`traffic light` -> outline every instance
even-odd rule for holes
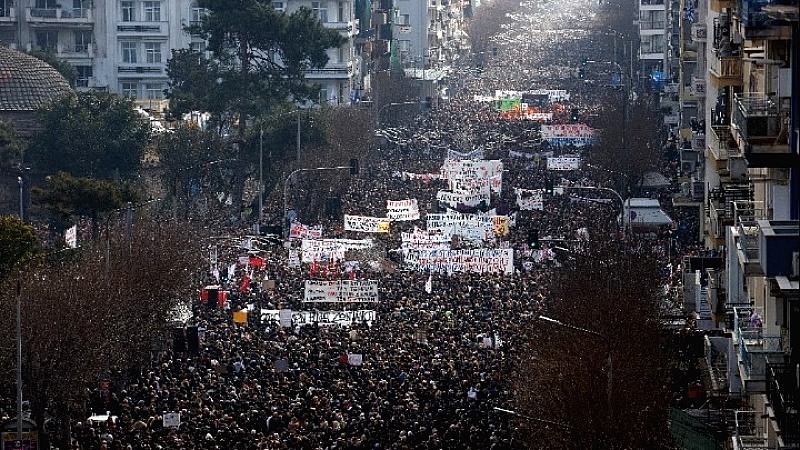
[[[350,173],[351,175],[355,175],[359,174],[359,160],[354,158],[350,159],[350,163],[349,165],[350,169]]]
[[[539,250],[540,248],[539,235],[539,231],[536,229],[528,230],[528,240],[527,238],[528,247],[533,250]]]
[[[554,187],[552,179],[548,177],[545,181],[545,193],[548,195],[552,195],[554,191]]]
[[[585,77],[585,71],[582,67],[578,72],[578,75],[580,79],[584,79]]]

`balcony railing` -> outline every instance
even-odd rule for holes
[[[737,80],[741,80],[742,76],[742,60],[740,56],[721,56],[719,57],[712,57],[708,59],[709,69],[712,75],[719,79]]]
[[[760,93],[742,93],[734,95],[734,103],[732,123],[738,130],[743,140],[764,139],[776,139],[780,130],[780,105],[777,98]]]
[[[15,20],[15,17],[16,13],[14,8],[9,6],[4,6],[6,7],[0,8],[0,21],[11,21]]]
[[[764,317],[759,308],[738,308],[734,307],[735,334],[738,344],[740,361],[748,377],[752,379],[765,379],[767,363],[780,362],[784,360],[784,352],[782,348],[782,341],[780,336],[765,336],[760,317]],[[759,320],[757,322],[752,312],[758,313]]]
[[[40,20],[56,20],[60,22],[85,23],[89,23],[93,21],[93,10],[85,8],[70,9],[56,8],[26,8],[27,13],[29,20],[35,21]]]
[[[714,156],[717,161],[727,160],[729,153],[728,153],[730,137],[731,137],[729,127],[727,126],[712,125],[711,129],[712,131],[709,136],[708,147]]]
[[[775,415],[784,445],[800,446],[800,400],[798,396],[796,367],[781,363],[770,363],[767,367],[767,397]]]
[[[768,440],[766,432],[766,419],[762,417],[763,415],[761,411],[741,410],[734,411],[735,425],[735,433],[733,437],[737,444],[734,448],[747,449],[769,449]]]
[[[639,21],[640,30],[665,30],[666,22],[662,20],[656,20],[652,21]]]

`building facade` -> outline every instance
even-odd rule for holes
[[[185,32],[184,27],[199,23],[205,11],[190,0],[0,0],[0,41],[18,49],[52,51],[56,56],[73,64],[78,71],[77,88],[82,89],[103,89],[133,98],[145,109],[160,110],[164,107],[164,92],[168,85],[166,66],[172,50],[190,48],[204,52],[206,42]],[[351,41],[340,49],[329,50],[330,61],[327,67],[307,73],[307,79],[321,86],[320,103],[340,104],[347,101],[358,66]],[[351,38],[357,31],[357,22],[353,17],[353,0],[327,1],[286,0],[273,2],[276,8],[291,11],[307,5],[327,27],[339,30],[344,35]]]
[[[800,162],[798,120],[798,0],[683,0],[681,4],[680,36],[685,39],[678,56],[680,75],[678,82],[682,101],[690,94],[697,108],[679,108],[680,136],[690,150],[701,149],[696,167],[687,167],[683,174],[702,185],[701,235],[707,249],[711,249],[719,263],[691,268],[685,279],[707,303],[711,313],[708,328],[724,330],[725,335],[705,338],[706,361],[709,396],[732,410],[718,417],[730,417],[729,429],[733,431],[729,448],[800,449],[800,400],[797,395],[800,384],[800,273],[799,180]]]

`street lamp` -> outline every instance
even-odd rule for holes
[[[18,176],[19,192],[19,215],[20,221],[24,223],[24,197],[23,188],[24,184],[22,176]]]
[[[613,361],[610,341],[603,335],[596,331],[574,326],[543,315],[538,315],[536,318],[568,329],[592,335],[601,339],[604,343],[606,347],[608,368],[607,373],[607,400],[609,411],[611,411],[612,405],[613,372]]]

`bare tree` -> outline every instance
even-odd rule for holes
[[[550,449],[567,448],[670,448],[667,424],[669,396],[664,368],[667,357],[660,346],[662,333],[656,319],[659,287],[659,268],[654,253],[645,241],[612,239],[609,230],[589,230],[593,238],[584,247],[559,254],[559,260],[563,265],[555,275],[545,317],[559,321],[533,320],[530,331],[530,345],[523,358],[516,383],[519,410],[530,417],[556,423],[557,425],[536,420],[523,420],[521,435],[528,438],[532,448],[539,448],[544,441]]]
[[[111,226],[105,230],[105,239],[83,245],[80,249],[53,253],[26,267],[21,280],[24,393],[31,405],[34,417],[41,425],[47,417],[54,417],[67,424],[69,419],[84,420],[86,411],[74,409],[85,397],[86,389],[104,377],[123,384],[127,374],[133,373],[149,364],[152,340],[166,331],[179,303],[188,300],[199,284],[195,270],[203,234],[179,223],[140,220]],[[4,289],[0,299],[0,310],[5,318],[10,318],[15,300],[12,289]]]

